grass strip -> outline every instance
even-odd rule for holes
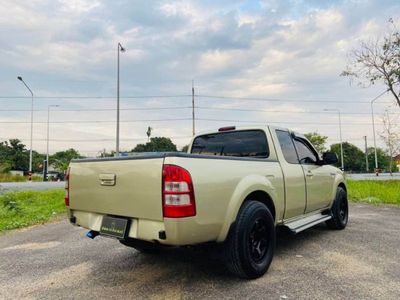
[[[60,216],[60,214],[65,213],[64,198],[64,191],[61,189],[54,189],[56,190],[36,191],[23,191],[6,193],[0,196],[0,232],[7,230],[25,227],[32,225],[46,222]]]
[[[348,194],[349,200],[355,202],[361,202],[375,204],[395,204],[400,205],[400,180],[381,180],[383,181],[365,180],[356,181],[354,180],[348,180],[347,182]]]
[[[0,182],[24,182],[29,181],[27,176],[14,175],[7,173],[0,173]],[[32,176],[32,181],[39,182],[39,181],[43,181],[43,178],[40,176]]]

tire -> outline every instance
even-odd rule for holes
[[[140,252],[150,254],[156,254],[160,252],[163,248],[161,245],[154,243],[135,239],[129,238],[128,238],[124,240],[120,240],[120,243],[126,246],[131,247],[135,249]]]
[[[274,220],[268,208],[263,203],[255,201],[245,201],[238,214],[236,221],[232,226],[224,246],[225,253],[225,262],[227,267],[230,272],[240,277],[250,279],[257,278],[265,274],[271,264],[275,248],[276,238]]]
[[[348,204],[347,193],[342,187],[338,187],[337,190],[335,199],[330,212],[332,217],[333,218],[325,222],[330,229],[340,230],[344,229],[346,227],[348,220]]]

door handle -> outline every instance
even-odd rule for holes
[[[116,174],[99,174],[100,185],[105,186],[114,186],[116,182]]]
[[[306,174],[306,176],[311,177],[313,176],[313,173],[310,171],[309,170]]]

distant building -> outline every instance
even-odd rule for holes
[[[396,155],[398,156],[393,157],[393,160],[395,164],[396,164],[399,171],[400,171],[400,154]]]
[[[10,170],[9,172],[11,175],[24,176],[24,171],[16,170]]]

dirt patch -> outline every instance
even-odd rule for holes
[[[334,274],[339,277],[345,276],[348,277],[358,277],[369,276],[380,273],[378,269],[362,261],[358,258],[350,255],[346,255],[336,252],[327,252],[322,255],[324,260],[333,265],[333,268],[330,268]]]

